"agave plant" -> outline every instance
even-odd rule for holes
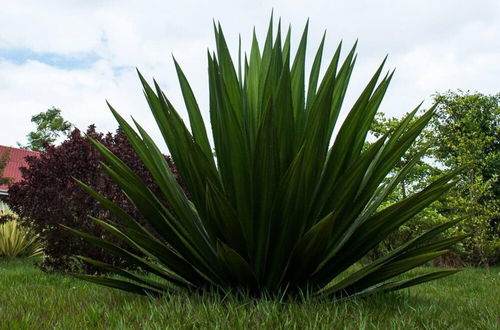
[[[30,229],[22,226],[15,219],[4,223],[0,224],[0,258],[29,257],[35,257],[43,255],[43,243],[40,237],[32,232]]]
[[[135,129],[108,104],[114,116],[161,190],[161,195],[154,195],[140,178],[116,156],[97,141],[93,142],[104,158],[103,167],[156,231],[148,231],[123,210],[84,183],[80,184],[108,209],[117,221],[94,218],[95,222],[127,243],[138,253],[133,253],[94,236],[68,228],[88,241],[117,255],[157,276],[145,276],[88,258],[80,258],[119,276],[103,277],[74,275],[88,281],[140,294],[160,294],[177,290],[242,289],[253,294],[292,294],[304,291],[325,297],[364,295],[401,289],[452,274],[456,270],[444,270],[403,279],[398,276],[445,253],[446,249],[464,237],[441,239],[438,235],[456,223],[450,222],[438,226],[369,264],[358,263],[366,254],[390,234],[449,189],[453,183],[453,175],[444,176],[421,191],[381,210],[379,206],[419,159],[419,154],[398,173],[391,174],[392,169],[433,115],[434,106],[410,125],[418,107],[410,113],[395,130],[364,148],[368,131],[394,72],[382,73],[384,62],[376,71],[340,126],[337,135],[333,134],[356,59],[356,43],[341,62],[341,43],[337,48],[324,73],[320,74],[325,38],[321,41],[306,79],[306,62],[307,24],[294,56],[291,55],[290,28],[283,42],[279,24],[274,34],[272,18],[262,50],[254,34],[250,52],[242,59],[241,42],[236,66],[233,62],[220,25],[215,25],[216,52],[208,53],[209,109],[215,155],[195,96],[180,66],[174,61],[189,118],[190,129],[155,81],[152,86],[139,74],[149,106],[181,176],[189,191],[189,198],[178,185],[158,147],[147,132],[134,120]]]

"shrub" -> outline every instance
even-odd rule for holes
[[[442,224],[405,243],[355,272],[348,270],[387,236],[444,193],[453,185],[453,174],[442,177],[420,191],[380,211],[378,207],[419,158],[413,158],[386,186],[382,182],[433,115],[433,107],[411,125],[414,110],[395,130],[384,136],[366,150],[362,150],[368,130],[392,77],[392,73],[383,74],[380,66],[343,122],[331,147],[330,143],[355,60],[355,46],[341,64],[339,60],[341,50],[339,46],[320,81],[319,77],[323,40],[313,63],[306,93],[305,70],[307,27],[293,61],[291,57],[290,34],[282,44],[280,31],[274,39],[272,22],[261,54],[255,37],[248,58],[234,67],[220,26],[215,27],[217,54],[208,55],[211,126],[217,161],[215,161],[200,110],[183,72],[175,63],[191,125],[191,131],[185,126],[180,116],[156,83],[154,89],[140,76],[149,105],[179,171],[190,193],[191,200],[183,193],[158,148],[144,129],[136,123],[136,131],[110,106],[116,119],[161,190],[156,194],[115,154],[98,141],[92,140],[106,161],[104,169],[121,188],[161,238],[157,238],[136,220],[85,183],[81,185],[117,216],[118,222],[95,219],[95,223],[130,246],[140,249],[148,259],[118,248],[107,240],[75,229],[69,229],[86,240],[136,264],[157,277],[143,276],[84,256],[80,259],[118,274],[123,278],[78,275],[81,279],[141,294],[159,294],[183,288],[190,290],[223,290],[242,289],[254,295],[287,295],[306,291],[325,297],[359,296],[401,289],[452,274],[456,270],[443,270],[411,278],[401,279],[396,277],[445,253],[448,247],[464,237],[441,239],[437,236],[455,223]],[[172,210],[163,207],[162,199],[169,200]]]
[[[41,267],[46,270],[67,271],[77,269],[86,272],[94,272],[99,270],[91,265],[81,265],[70,256],[77,254],[85,254],[101,261],[129,268],[131,264],[70,234],[59,225],[64,225],[83,230],[115,243],[119,241],[90,220],[89,216],[106,218],[110,214],[102,206],[75,183],[74,178],[90,183],[101,193],[135,217],[141,219],[140,215],[126,199],[119,187],[110,180],[102,171],[100,162],[102,158],[80,131],[76,128],[60,146],[47,146],[38,158],[27,158],[29,168],[22,169],[23,181],[10,186],[9,205],[24,219],[28,219],[35,229],[46,241],[46,257]],[[158,192],[158,188],[121,131],[105,135],[97,133],[94,126],[90,126],[85,135],[100,141],[123,159],[146,183],[152,191]],[[176,172],[170,158],[165,156],[165,160],[175,174]]]
[[[4,223],[0,223],[0,258],[31,257],[41,256],[43,253],[43,242],[40,237],[28,228],[21,226],[19,222],[15,220],[11,220]]]
[[[449,236],[466,233],[471,235],[455,246],[449,254],[439,258],[439,264],[480,266],[493,265],[500,261],[500,184],[498,178],[500,174],[500,95],[487,95],[458,91],[449,93],[437,94],[433,97],[438,104],[434,118],[395,168],[394,173],[418,153],[424,153],[424,160],[420,161],[387,199],[384,206],[398,201],[406,196],[407,192],[414,192],[445,173],[460,170],[457,176],[457,184],[436,202],[383,242],[372,257],[377,256],[408,240],[411,234],[420,234],[432,226],[446,221],[464,219],[448,231]],[[404,119],[388,118],[379,113],[372,124],[371,133],[378,138],[396,126]]]
[[[449,222],[450,220],[435,210],[431,205],[416,215],[410,220],[401,226],[397,230],[392,233],[370,252],[364,262],[369,261],[373,261],[408,241],[414,236],[422,234],[436,226]],[[453,227],[441,235],[444,237],[452,237],[457,234]],[[390,206],[395,201],[386,201],[381,205],[380,209]],[[435,263],[442,259],[442,255],[434,260]],[[453,249],[464,242],[463,241],[451,248]]]

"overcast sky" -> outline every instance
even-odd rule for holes
[[[358,38],[358,59],[345,106],[346,110],[385,55],[389,53],[388,68],[396,68],[396,74],[380,110],[392,116],[401,116],[423,100],[430,104],[433,93],[456,89],[495,93],[500,92],[500,0],[463,1],[459,0],[341,1],[300,0],[264,1],[204,1],[200,0],[166,1],[86,0],[42,1],[0,0],[0,144],[14,146],[17,141],[25,144],[25,135],[34,127],[30,122],[31,116],[53,106],[60,108],[65,118],[81,129],[95,122],[99,131],[115,130],[116,125],[105,104],[106,99],[124,115],[131,115],[152,131],[155,138],[160,139],[143,96],[135,71],[137,66],[147,78],[155,77],[180,111],[185,114],[171,55],[176,57],[185,71],[206,114],[208,110],[206,48],[213,48],[212,19],[219,20],[231,46],[235,51],[240,32],[246,47],[254,25],[259,37],[263,38],[271,11],[286,24],[291,24],[296,44],[306,20],[310,18],[310,51],[316,48],[324,30],[328,30],[325,55],[329,57],[340,40],[344,40],[345,50]]]

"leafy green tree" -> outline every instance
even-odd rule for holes
[[[435,94],[435,100],[439,105],[437,114],[429,129],[433,134],[436,147],[433,151],[433,157],[445,167],[444,172],[460,170],[458,183],[447,195],[445,206],[450,216],[467,218],[460,224],[459,230],[472,234],[470,238],[463,243],[467,254],[467,261],[481,264],[498,263],[500,259],[500,235],[499,230],[500,212],[500,94],[488,95],[460,91],[456,92],[449,91],[442,94]]]
[[[431,157],[434,140],[430,129],[424,129],[407,151],[396,164],[385,182],[389,182],[399,171],[406,166],[416,157],[420,156],[413,167],[395,188],[379,208],[383,209],[406,198],[407,196],[417,192],[427,185],[440,175],[442,171],[433,164]],[[376,259],[407,241],[417,233],[421,233],[436,225],[446,222],[448,220],[438,212],[436,205],[440,202],[435,202],[419,213],[384,240],[368,255],[368,259]],[[389,118],[381,111],[375,117],[370,129],[370,134],[377,139],[393,131],[401,124],[403,119],[393,117]],[[421,118],[421,115],[416,115],[410,124],[412,124]],[[367,148],[372,144],[367,142],[364,148]]]
[[[37,125],[36,129],[28,133],[27,136],[28,141],[27,145],[23,146],[18,143],[21,148],[37,151],[42,151],[45,149],[45,145],[54,143],[61,135],[67,136],[71,129],[72,124],[64,119],[61,115],[61,110],[54,107],[31,117],[31,121]]]
[[[456,226],[454,233],[467,233],[471,236],[459,246],[460,261],[475,264],[488,264],[497,263],[499,259],[499,207],[500,189],[499,185],[500,161],[500,115],[499,110],[500,94],[488,96],[478,93],[450,92],[435,95],[434,100],[438,104],[435,117],[395,167],[400,168],[416,155],[422,153],[422,158],[401,182],[381,207],[385,207],[402,199],[408,194],[426,185],[440,175],[455,171],[459,172],[457,184],[443,198],[432,204],[386,241],[375,251],[377,255],[408,239],[413,232],[419,232],[435,224],[451,219],[464,219]],[[387,118],[382,113],[377,115],[371,127],[371,135],[378,137],[392,130],[401,123],[401,119]]]
[[[9,159],[10,151],[8,150],[1,154],[0,157],[0,185],[4,185],[9,183],[11,180],[11,178],[3,177],[3,173]]]
[[[435,99],[440,105],[435,118],[432,123],[431,128],[437,140],[442,143],[437,144],[434,154],[436,159],[451,169],[464,168],[468,176],[468,181],[473,183],[475,174],[480,174],[484,180],[491,181],[492,185],[491,189],[496,198],[500,198],[500,182],[496,178],[500,172],[500,93],[495,95],[485,95],[478,93],[472,94],[460,91],[456,92],[449,92],[442,94],[436,94]]]
[[[420,159],[415,164],[412,169],[396,188],[388,199],[390,201],[397,201],[407,197],[410,194],[422,188],[424,183],[428,183],[430,178],[434,178],[442,172],[429,161],[432,151],[434,140],[431,131],[425,128],[419,136],[408,150],[396,164],[392,172],[393,175],[398,172],[412,160],[415,156],[420,155]],[[370,134],[377,138],[394,131],[400,125],[402,120],[394,117],[388,119],[383,112],[378,112],[370,129]],[[421,115],[416,115],[410,124],[412,124],[420,119]]]

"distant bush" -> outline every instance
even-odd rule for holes
[[[435,202],[401,227],[390,235],[384,240],[367,255],[364,262],[372,262],[385,254],[390,252],[411,239],[412,237],[420,235],[432,228],[452,220],[437,211],[436,209],[440,202]],[[451,247],[449,252],[437,258],[432,262],[436,265],[443,266],[461,267],[473,263],[468,263],[465,258],[466,254],[464,250],[464,243],[462,240]],[[464,234],[457,230],[458,225],[451,228],[446,232],[441,234],[441,238],[450,238],[458,234]],[[391,205],[392,201],[388,201],[382,204],[383,208]]]
[[[389,236],[367,255],[367,261],[372,261],[387,253],[408,240],[413,236],[422,234],[428,229],[451,220],[461,220],[447,232],[442,234],[443,238],[464,234],[470,235],[462,241],[451,247],[449,252],[434,260],[435,265],[456,267],[467,266],[479,266],[496,265],[500,263],[500,235],[498,219],[498,210],[495,215],[488,211],[488,203],[499,202],[494,200],[486,201],[486,203],[479,203],[469,200],[467,196],[460,196],[454,188],[448,193]],[[458,213],[459,210],[474,208],[474,216],[470,216],[466,213]],[[381,206],[386,207],[392,204],[395,200],[388,200]]]
[[[444,174],[457,171],[457,183],[437,201],[391,235],[372,251],[370,257],[374,259],[404,242],[412,235],[418,235],[434,225],[452,220],[461,220],[445,234],[449,236],[467,234],[465,239],[452,247],[450,252],[438,258],[437,262],[442,265],[458,265],[481,266],[500,264],[500,93],[492,95],[459,91],[434,94],[434,100],[437,105],[436,114],[429,125],[395,167],[400,169],[418,154],[424,155],[417,164],[393,191],[383,204],[382,208],[402,200],[410,193],[414,193]],[[372,124],[370,132],[374,137],[379,138],[395,129],[403,119],[389,118],[380,113]]]
[[[104,208],[75,183],[74,178],[85,182],[135,217],[140,216],[121,191],[101,170],[101,156],[79,130],[75,129],[60,146],[47,146],[39,158],[27,157],[28,168],[22,168],[23,181],[10,186],[8,202],[11,208],[24,219],[29,219],[36,230],[46,241],[46,257],[41,265],[42,269],[49,271],[71,271],[76,269],[90,274],[97,270],[93,266],[76,262],[72,255],[86,255],[101,261],[122,267],[130,268],[130,265],[97,247],[89,245],[60,226],[63,225],[87,232],[120,245],[117,240],[92,221],[89,216],[105,219],[113,219]],[[114,134],[109,133],[105,135],[96,131],[94,126],[90,126],[85,134],[103,143],[116,154],[142,178],[151,190],[158,192],[158,189],[148,172],[133,150],[129,142],[119,130]],[[165,156],[176,177],[177,173],[169,157]]]

